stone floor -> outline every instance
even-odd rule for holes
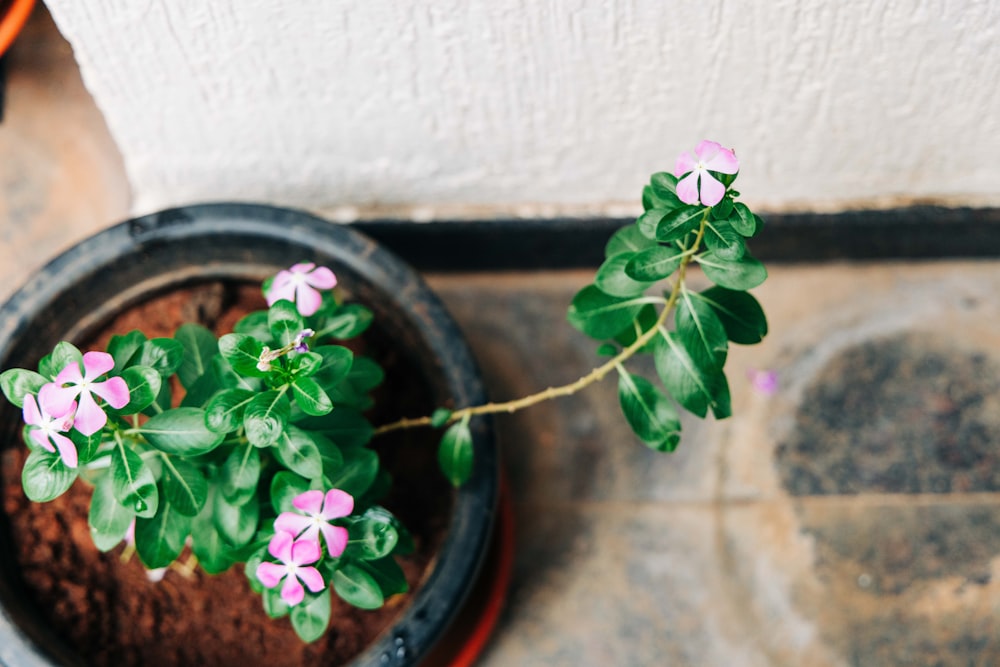
[[[768,313],[772,333],[762,345],[732,350],[729,363],[735,418],[722,422],[685,422],[685,437],[675,454],[655,454],[636,441],[619,415],[614,382],[498,420],[514,497],[518,544],[513,585],[497,632],[480,663],[484,665],[690,665],[695,666],[1000,665],[1000,416],[1000,267],[994,262],[945,262],[772,266],[770,280],[755,292]],[[0,126],[0,300],[10,294],[29,272],[81,238],[128,215],[128,193],[121,160],[76,71],[70,51],[41,10],[10,56],[6,115]],[[594,365],[593,345],[565,325],[565,305],[590,276],[582,272],[543,272],[528,274],[428,275],[466,333],[496,399],[508,398],[575,379]],[[776,371],[779,381],[775,393],[758,392],[749,378],[758,371]]]

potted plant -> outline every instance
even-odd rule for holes
[[[623,415],[641,440],[654,449],[671,452],[679,442],[680,424],[674,402],[699,416],[729,417],[729,392],[723,369],[729,342],[755,343],[767,332],[763,311],[747,290],[761,284],[767,273],[745,246],[763,225],[730,188],[739,168],[734,152],[713,142],[701,142],[693,155],[681,154],[674,174],[657,173],[643,192],[644,215],[609,240],[604,264],[570,304],[569,323],[602,343],[597,351],[608,359],[574,383],[504,403],[486,403],[468,351],[438,302],[405,266],[353,231],[289,210],[229,205],[176,209],[119,225],[85,242],[43,269],[0,312],[5,329],[0,344],[0,386],[11,404],[0,416],[9,443],[20,436],[29,449],[20,476],[26,497],[40,503],[62,498],[68,488],[84,488],[91,535],[99,548],[110,550],[126,539],[148,569],[174,566],[180,555],[210,574],[243,563],[245,586],[260,594],[267,616],[288,618],[302,642],[328,642],[332,606],[340,599],[365,610],[391,605],[409,586],[397,560],[415,547],[407,521],[396,516],[444,478],[456,489],[446,537],[408,604],[356,659],[357,664],[414,664],[447,626],[482,559],[496,509],[498,474],[488,417],[574,393],[616,372]],[[115,316],[146,297],[205,281],[262,281],[261,309],[244,308],[229,334],[187,323],[168,336],[150,336],[140,330],[111,331],[103,350],[82,351],[66,340],[89,341]],[[8,623],[0,625],[0,643],[19,664],[65,658],[61,645],[28,619],[38,618],[16,580],[0,588]],[[401,403],[395,388],[375,395],[374,415],[369,394],[380,374],[371,355],[385,359],[390,376],[417,377],[415,402]],[[409,447],[379,440],[429,432],[442,430],[429,451],[444,475],[428,475]],[[626,361],[652,354],[659,384],[625,368]],[[695,262],[717,286],[695,293],[686,284],[687,270]],[[6,571],[12,571],[10,531],[2,535]],[[382,504],[410,484],[415,494]],[[139,316],[151,320],[160,303]],[[364,331],[361,343],[344,344]],[[379,454],[367,446],[374,435]]]

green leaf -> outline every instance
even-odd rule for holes
[[[209,401],[213,398],[216,393],[224,388],[219,378],[214,369],[214,365],[210,363],[209,371],[198,378],[194,383],[186,392],[180,404],[181,407],[187,407],[206,408]]]
[[[77,469],[67,467],[62,461],[58,454],[39,449],[30,451],[22,470],[22,485],[26,496],[33,502],[47,502],[56,498],[61,495],[70,487],[77,477]]]
[[[698,257],[698,261],[707,277],[719,286],[734,290],[747,290],[759,286],[767,277],[767,271],[763,264],[759,261],[747,254],[737,261],[728,261],[718,256],[713,252],[708,252]]]
[[[219,470],[219,480],[221,492],[228,502],[237,506],[242,505],[255,496],[261,472],[261,461],[258,449],[250,445],[234,447]]]
[[[134,359],[135,364],[152,368],[165,379],[177,371],[184,359],[184,346],[176,340],[169,338],[154,338],[143,343]]]
[[[363,609],[378,609],[384,604],[384,597],[380,587],[371,574],[354,564],[350,563],[344,563],[333,573],[332,582],[335,590],[342,599],[356,607]]]
[[[431,422],[430,424],[432,428],[439,428],[445,426],[452,416],[452,411],[445,408],[436,408],[431,416]]]
[[[358,411],[345,407],[339,407],[328,414],[318,417],[308,417],[300,420],[296,423],[305,430],[321,432],[339,447],[348,448],[360,447],[366,445],[371,439],[374,429],[368,420]]]
[[[220,392],[211,399],[205,409],[205,424],[207,428],[216,433],[227,434],[236,430],[242,423],[246,407],[254,398],[256,394],[250,391],[242,389],[228,389]]]
[[[255,396],[247,405],[244,412],[244,427],[248,441],[256,447],[267,447],[276,443],[284,430],[290,415],[290,403],[284,391],[271,390]]]
[[[160,504],[159,494],[152,471],[134,451],[119,444],[111,452],[111,474],[113,495],[122,505],[132,510],[141,518],[149,518],[155,515]]]
[[[317,382],[309,377],[298,377],[291,383],[292,393],[296,403],[303,412],[311,416],[321,416],[330,412],[334,408],[331,400]]]
[[[659,389],[643,377],[631,374],[626,371],[620,371],[619,386],[619,399],[622,411],[632,429],[642,441],[652,448],[661,451],[673,451],[679,442],[681,427],[677,413],[672,403]]]
[[[124,506],[118,501],[114,494],[111,475],[106,474],[101,476],[95,481],[88,518],[91,536],[98,549],[103,552],[109,551],[123,540],[126,533],[136,515],[131,509]]]
[[[601,340],[613,337],[630,325],[645,304],[642,296],[626,299],[607,295],[594,285],[589,285],[576,294],[569,308],[568,317],[570,324],[590,337]]]
[[[615,336],[615,341],[623,347],[627,347],[633,344],[639,337],[655,326],[659,318],[659,314],[656,308],[651,304],[647,304],[643,308],[633,322],[631,327],[627,328]],[[651,351],[650,343],[639,350],[640,353],[646,353]]]
[[[234,505],[227,501],[221,493],[214,493],[212,499],[214,508],[213,517],[214,524],[223,540],[232,547],[240,547],[250,543],[257,529],[259,521],[259,504],[254,500],[239,506]]]
[[[186,516],[196,516],[205,505],[208,493],[208,483],[200,468],[184,459],[162,455],[164,464],[161,482],[164,494],[174,509],[179,513]]]
[[[30,370],[15,368],[0,373],[0,387],[9,402],[19,408],[23,408],[24,397],[28,394],[36,395],[42,386],[48,383],[47,379],[43,376]]]
[[[260,341],[270,342],[271,338],[271,333],[268,324],[269,312],[265,310],[260,310],[249,313],[239,320],[234,326],[233,331],[238,334],[242,334],[250,336]]]
[[[386,557],[381,559],[356,562],[357,566],[372,576],[381,590],[385,599],[390,596],[407,592],[409,588],[404,573],[394,558]]]
[[[349,538],[344,554],[347,557],[364,560],[370,560],[382,558],[391,554],[398,541],[399,537],[393,526],[389,523],[375,519],[362,518],[352,522],[349,526]]]
[[[322,365],[323,359],[322,355],[314,352],[298,352],[290,358],[289,369],[293,377],[308,377],[312,376],[318,372]]]
[[[685,205],[676,194],[676,190],[678,179],[674,174],[667,172],[657,172],[651,175],[650,182],[654,195],[662,201],[670,203],[677,207]]]
[[[712,308],[702,300],[695,298],[685,289],[677,305],[676,314],[676,334],[695,363],[707,372],[723,369],[727,355],[728,349],[728,339],[725,329]]]
[[[324,475],[328,488],[338,488],[356,497],[363,495],[372,485],[379,471],[379,460],[377,455],[374,451],[364,448],[355,447],[341,449],[343,460],[343,464],[335,475]]]
[[[725,376],[720,371],[707,372],[696,364],[674,332],[664,332],[661,336],[662,342],[655,347],[654,360],[657,372],[667,391],[687,410],[704,419],[709,407],[713,403],[720,379],[724,382]]]
[[[214,432],[206,426],[206,410],[189,407],[179,407],[151,417],[145,424],[140,427],[139,431],[152,446],[161,451],[181,456],[196,456],[211,451],[223,441],[224,434]]]
[[[52,353],[43,358],[39,364],[39,370],[40,374],[50,379],[54,379],[54,377],[71,363],[76,363],[82,366],[82,354],[79,349],[70,343],[64,341],[57,343]]]
[[[655,242],[652,238],[653,234],[648,238],[642,232],[636,224],[630,224],[616,231],[608,241],[605,248],[605,258],[625,252],[636,252],[654,246]],[[652,231],[655,235],[655,226]]]
[[[107,352],[111,354],[115,363],[112,374],[120,374],[130,363],[138,351],[147,340],[146,336],[140,330],[132,330],[126,334],[112,336],[107,347]]]
[[[236,373],[245,377],[264,377],[267,373],[257,368],[264,345],[257,339],[245,334],[226,334],[219,339],[219,349],[222,356]]]
[[[347,304],[339,309],[336,314],[329,318],[324,325],[323,333],[341,340],[349,339],[361,334],[369,327],[373,319],[373,314],[369,309],[359,304]]]
[[[107,409],[123,415],[136,414],[141,412],[152,404],[160,393],[162,382],[160,374],[152,367],[135,365],[124,369],[121,374],[129,389],[130,397],[128,404],[119,410]]]
[[[714,417],[719,420],[725,419],[732,416],[731,399],[727,378],[722,372],[715,376],[716,381],[713,387],[713,400],[710,406]]]
[[[653,243],[656,241],[656,231],[661,221],[673,212],[671,209],[657,207],[655,208],[648,208],[644,213],[640,215],[636,221],[635,226],[641,236]],[[652,247],[648,245],[645,247]]]
[[[727,261],[737,261],[745,254],[746,249],[744,238],[725,220],[716,220],[706,224],[704,239],[705,246],[714,253],[720,259]]]
[[[751,237],[755,235],[757,231],[757,226],[754,215],[746,205],[742,203],[735,203],[733,214],[729,216],[729,221],[733,228],[740,234],[745,237]]]
[[[287,300],[282,299],[271,305],[268,314],[268,327],[271,334],[279,346],[284,346],[292,342],[305,327],[304,320],[294,304]]]
[[[310,490],[310,481],[289,471],[278,471],[272,479],[270,489],[271,506],[278,515],[282,512],[294,510],[292,502],[295,497],[306,491]]]
[[[376,521],[390,525],[395,531],[398,537],[396,545],[393,549],[394,554],[406,555],[413,552],[414,545],[412,536],[399,519],[388,510],[378,505],[374,505],[365,510],[362,516],[366,520]]]
[[[210,498],[200,513],[193,519],[191,527],[192,543],[192,551],[198,559],[198,563],[208,574],[218,574],[227,570],[234,562],[229,548],[215,527],[213,516],[214,503]]]
[[[626,266],[637,253],[633,252],[623,252],[606,259],[597,272],[595,278],[595,284],[603,292],[610,295],[620,297],[630,297],[643,294],[653,283],[634,280],[626,272]]]
[[[361,391],[368,391],[380,385],[384,379],[384,371],[373,359],[363,356],[356,356],[346,379],[356,388]]]
[[[277,440],[277,444],[274,453],[279,462],[290,470],[308,479],[319,479],[323,473],[323,467],[319,449],[308,432],[294,426],[287,426]]]
[[[767,335],[768,327],[764,312],[758,301],[747,292],[731,290],[721,287],[712,287],[700,293],[691,295],[697,300],[703,301],[712,308],[725,330],[727,337],[735,343],[748,345],[758,343]]]
[[[697,206],[686,206],[670,212],[660,220],[656,228],[655,237],[660,243],[670,242],[681,239],[689,233],[698,230],[705,215],[705,209]]]
[[[177,371],[178,377],[181,383],[186,389],[190,389],[198,379],[209,371],[211,367],[211,360],[218,351],[218,343],[213,333],[203,326],[192,323],[187,323],[180,326],[174,334],[174,339],[181,343],[184,352],[182,361]]]
[[[725,197],[711,208],[711,216],[713,220],[724,220],[730,217],[733,210],[733,201],[731,197]]]
[[[438,451],[438,462],[443,473],[455,487],[459,487],[470,478],[473,468],[473,442],[468,420],[464,419],[450,426],[442,436]]]
[[[142,411],[143,414],[150,415],[154,415],[162,413],[171,408],[172,404],[172,391],[170,382],[163,382],[161,377],[160,389],[154,401]]]
[[[325,388],[333,385],[347,378],[354,363],[354,354],[350,349],[336,345],[328,345],[314,348],[312,352],[318,354],[322,357],[321,363],[312,376],[318,382]]]
[[[277,586],[272,589],[264,589],[261,594],[264,609],[266,614],[272,619],[276,619],[281,618],[289,614],[291,608],[284,601],[280,595],[281,586]]]
[[[322,637],[329,623],[331,614],[331,596],[329,588],[325,589],[314,596],[308,595],[303,602],[291,608],[290,615],[291,624],[299,638],[306,643],[310,643]]]
[[[191,518],[176,511],[169,502],[163,502],[153,518],[136,518],[135,543],[136,551],[144,565],[149,569],[154,569],[166,567],[176,560],[184,548],[186,537],[190,532]]]
[[[657,246],[636,254],[628,261],[625,267],[626,274],[633,279],[639,281],[646,281],[650,283],[669,277],[679,268],[685,252],[673,246]]]

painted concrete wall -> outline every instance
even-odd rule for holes
[[[420,218],[455,215],[617,213],[635,210],[641,185],[653,170],[671,169],[677,153],[708,137],[734,147],[742,160],[741,188],[750,203],[770,209],[829,209],[929,201],[1000,205],[1000,3],[989,0],[681,1],[659,0],[357,0],[170,0],[46,0],[124,156],[138,212],[191,201],[246,199],[332,210],[341,217],[387,212]]]

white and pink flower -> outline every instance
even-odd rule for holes
[[[57,452],[65,465],[71,468],[76,468],[78,464],[78,455],[75,444],[65,434],[73,427],[73,416],[72,412],[76,405],[72,402],[68,414],[58,417],[51,416],[44,408],[40,408],[32,394],[26,394],[23,403],[23,416],[25,423],[34,428],[29,429],[29,436],[44,449],[53,453]]]
[[[349,516],[353,510],[354,500],[350,494],[338,489],[332,489],[324,493],[319,490],[307,491],[294,497],[292,505],[302,513],[290,512],[282,512],[276,519],[274,525],[276,531],[289,533],[300,540],[314,541],[318,546],[321,534],[325,543],[330,557],[339,557],[347,546],[348,532],[346,528],[329,524],[330,520]]]
[[[676,189],[677,196],[686,204],[702,204],[706,206],[713,206],[719,203],[725,195],[726,187],[710,173],[712,171],[725,174],[736,174],[739,169],[739,163],[733,150],[725,148],[713,141],[703,140],[696,147],[693,158],[688,152],[683,152],[677,159],[674,175],[680,179]]]
[[[291,533],[278,531],[268,544],[268,551],[279,563],[263,562],[257,567],[256,574],[258,580],[267,588],[274,588],[284,580],[280,596],[289,606],[298,605],[304,598],[303,583],[313,594],[325,589],[325,582],[319,571],[311,565],[321,558],[321,550],[318,542],[304,539],[296,540]]]
[[[114,368],[114,359],[109,353],[92,351],[83,355],[83,374],[77,362],[72,362],[59,372],[53,382],[45,385],[39,390],[38,401],[42,411],[54,417],[61,418],[75,411],[73,426],[84,435],[89,436],[101,430],[107,422],[107,414],[97,403],[94,396],[101,398],[114,408],[121,408],[128,404],[130,397],[129,387],[121,377],[112,377],[98,383],[97,379]]]
[[[289,269],[280,271],[274,278],[266,295],[266,299],[269,306],[283,299],[294,303],[301,315],[308,316],[314,314],[319,308],[322,302],[322,296],[318,290],[331,289],[336,286],[337,280],[332,271],[326,267],[318,267],[313,263],[297,263]]]

